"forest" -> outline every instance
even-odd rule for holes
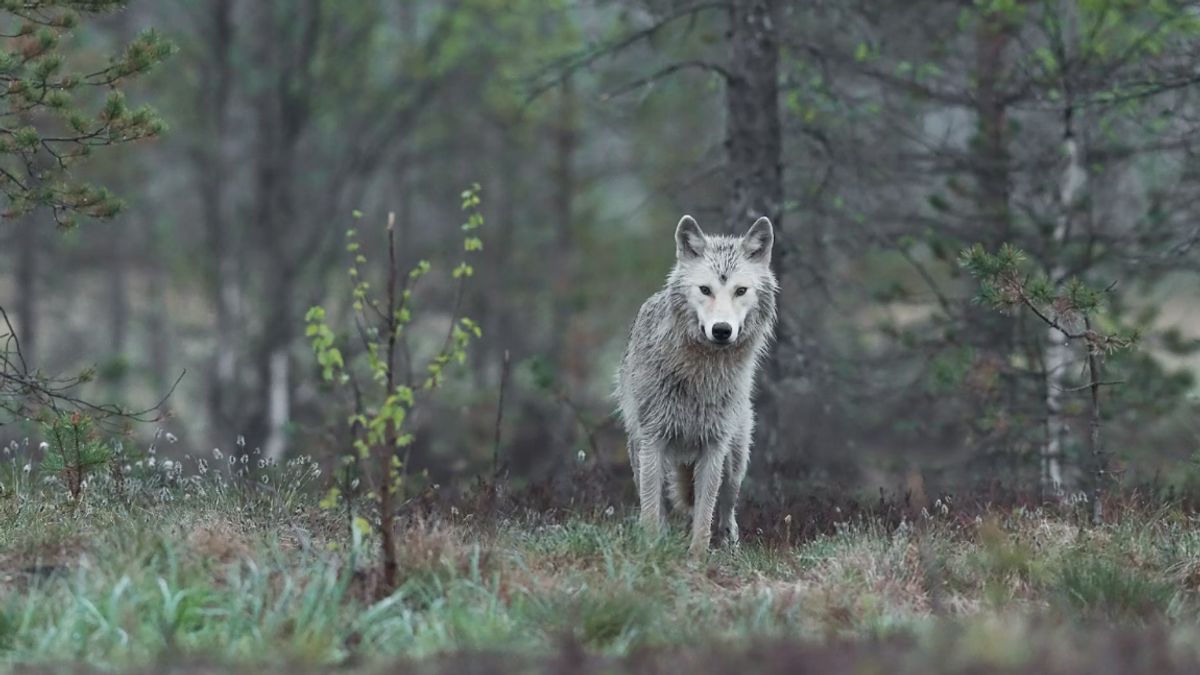
[[[1200,2],[1173,0],[0,0],[0,668],[34,672],[716,672],[1184,673],[1200,669],[1200,138]],[[687,551],[688,512],[673,514],[665,536],[644,532],[616,380],[640,308],[677,264],[676,225],[686,213],[708,234],[741,236],[762,216],[772,223],[778,321],[755,380],[753,445],[737,508],[742,541],[697,558]]]

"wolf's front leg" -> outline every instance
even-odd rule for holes
[[[712,447],[705,450],[697,461],[695,475],[695,499],[693,511],[692,536],[689,552],[693,557],[702,557],[707,553],[711,537],[712,522],[725,461],[726,448],[723,444],[718,447]]]
[[[750,451],[748,438],[735,442],[725,461],[725,470],[718,497],[718,537],[722,545],[735,546],[739,543],[739,530],[736,518],[736,508],[741,485],[747,470]]]
[[[640,523],[649,533],[659,535],[665,530],[665,513],[663,501],[663,465],[666,443],[661,440],[643,440],[639,448],[637,485],[640,499]]]

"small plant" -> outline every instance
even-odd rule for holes
[[[980,282],[981,290],[979,301],[1001,311],[1010,312],[1026,310],[1046,325],[1057,330],[1073,345],[1082,345],[1085,351],[1088,382],[1078,389],[1089,389],[1091,397],[1091,416],[1089,422],[1089,445],[1096,467],[1092,495],[1092,521],[1098,525],[1103,519],[1103,493],[1108,474],[1106,457],[1101,438],[1100,387],[1118,383],[1103,381],[1102,358],[1115,352],[1131,349],[1138,343],[1139,334],[1135,331],[1097,329],[1095,320],[1106,292],[1092,288],[1076,278],[1071,279],[1064,288],[1059,288],[1043,276],[1035,276],[1025,270],[1026,255],[1019,249],[1005,243],[996,254],[991,253],[977,243],[960,254],[959,264]]]
[[[61,475],[73,500],[78,501],[82,495],[88,474],[98,469],[111,466],[114,458],[113,448],[96,432],[92,418],[77,412],[69,414],[58,414],[42,425],[47,445],[42,467],[47,473]]]
[[[471,339],[481,338],[481,329],[472,319],[459,315],[466,284],[475,272],[467,258],[483,249],[476,231],[483,225],[478,183],[462,193],[462,208],[468,219],[462,226],[464,258],[450,273],[457,283],[449,327],[438,351],[422,368],[416,368],[409,342],[414,287],[433,267],[423,259],[404,275],[398,267],[393,214],[387,221],[388,256],[382,297],[376,294],[366,275],[368,261],[353,229],[347,231],[347,252],[354,258],[349,273],[352,282],[353,338],[340,339],[328,323],[325,309],[316,305],[306,313],[307,333],[324,380],[353,391],[355,411],[348,419],[354,450],[343,457],[333,485],[321,505],[327,509],[344,508],[351,528],[364,532],[372,525],[354,510],[354,500],[363,486],[367,497],[378,508],[374,526],[380,537],[383,587],[388,590],[395,588],[398,564],[394,528],[398,506],[406,490],[405,477],[413,437],[406,424],[418,402],[442,386],[448,365],[464,362]],[[360,344],[356,357],[348,360],[339,344]]]
[[[1057,579],[1057,589],[1064,603],[1089,617],[1106,619],[1143,618],[1158,616],[1166,612],[1175,595],[1175,587],[1169,582],[1151,577],[1136,569],[1128,568],[1108,559],[1099,557],[1067,559]]]

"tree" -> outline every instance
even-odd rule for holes
[[[799,204],[806,219],[823,213],[832,224],[827,242],[846,264],[827,283],[834,318],[854,315],[854,303],[872,302],[881,318],[853,326],[886,347],[876,350],[845,339],[845,332],[825,336],[823,360],[841,374],[827,399],[847,402],[844,422],[883,446],[929,447],[931,440],[968,449],[953,463],[949,450],[937,456],[948,470],[993,474],[1000,465],[1055,491],[1055,483],[1076,481],[1083,443],[1063,436],[1079,406],[1073,394],[1080,353],[1063,350],[1064,338],[1027,316],[1007,322],[971,304],[954,253],[974,241],[994,249],[1007,242],[1027,251],[1032,265],[1059,285],[1074,275],[1091,284],[1122,278],[1112,295],[1115,314],[1146,307],[1144,291],[1164,274],[1195,268],[1182,254],[1194,240],[1194,182],[1185,166],[1196,141],[1194,75],[1186,66],[1194,51],[1195,21],[1185,3],[1134,3],[1079,0],[959,3],[932,0],[906,3],[814,3],[784,36],[784,43],[804,56],[785,62],[789,138],[809,138],[831,163],[826,193]],[[1109,368],[1154,367],[1149,351],[1113,356]],[[1137,377],[1126,393],[1156,378]]]
[[[18,325],[24,325],[29,338],[23,349],[15,328],[5,320],[8,331],[0,368],[0,404],[11,412],[28,412],[25,405],[85,404],[72,390],[88,377],[48,378],[29,364],[36,335],[38,244],[34,214],[46,209],[60,228],[74,228],[79,217],[112,218],[122,209],[122,202],[107,189],[78,179],[72,170],[96,149],[156,137],[166,126],[151,107],[130,108],[121,89],[127,81],[146,73],[172,53],[172,45],[152,30],[141,34],[102,64],[67,59],[65,43],[86,19],[124,6],[116,0],[28,0],[0,4],[0,77],[4,84],[0,91],[0,189],[5,201],[3,214],[12,226],[19,228]]]

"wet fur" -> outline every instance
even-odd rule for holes
[[[641,502],[641,520],[647,528],[659,532],[665,525],[661,486],[664,481],[674,507],[693,514],[692,553],[699,553],[708,549],[713,515],[717,515],[718,532],[723,542],[737,543],[736,501],[748,464],[754,421],[752,402],[755,373],[773,335],[776,318],[777,283],[768,266],[772,238],[767,242],[766,261],[749,259],[742,237],[706,236],[702,255],[692,260],[678,259],[664,287],[644,302],[635,321],[617,379],[617,398],[629,440],[631,466]],[[723,347],[708,341],[687,299],[699,265],[722,277],[751,269],[756,302],[745,315],[737,342]],[[707,503],[696,504],[699,496]]]

